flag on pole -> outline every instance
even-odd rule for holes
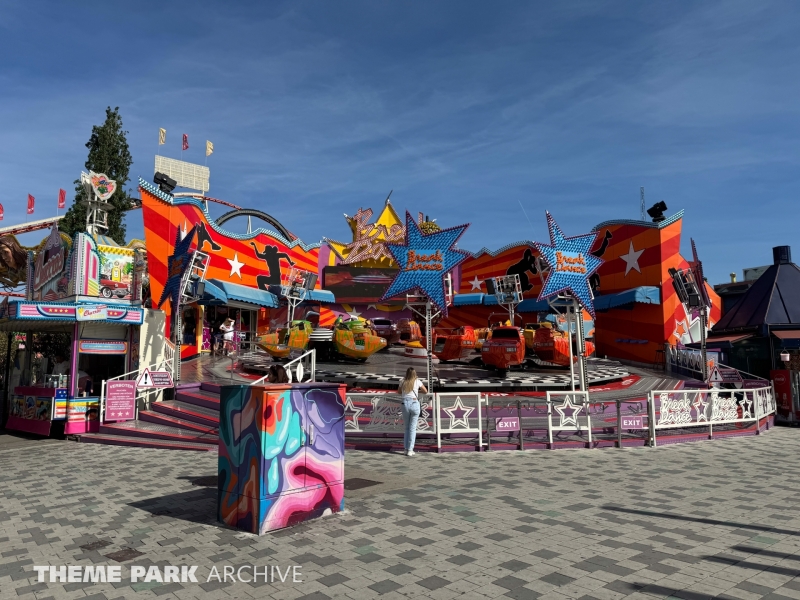
[[[188,135],[183,133],[182,150],[184,150],[184,151],[189,149]]]
[[[214,148],[213,143],[207,140],[206,145],[206,156],[210,156],[213,152]]]
[[[166,140],[166,131],[164,128],[160,128],[159,131],[159,145],[164,145]]]
[[[28,194],[27,214],[33,214],[34,212],[35,199],[32,195]]]
[[[4,210],[2,204],[0,204],[0,221],[4,220],[3,219],[4,214]]]
[[[58,203],[58,209],[62,209],[65,208],[66,196],[66,192],[63,188],[59,190]]]

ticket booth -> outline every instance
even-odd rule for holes
[[[71,242],[54,227],[38,254],[29,253],[29,265],[25,299],[5,297],[0,306],[0,332],[6,332],[9,347],[17,349],[12,365],[9,360],[4,384],[4,397],[7,401],[7,428],[43,435],[58,434],[76,434],[99,431],[99,400],[101,381],[127,373],[132,365],[138,364],[139,328],[143,324],[144,310],[133,290],[137,290],[136,278],[115,282],[113,268],[121,269],[118,279],[131,274],[133,268],[124,266],[122,251],[104,253],[91,235],[78,233]],[[128,294],[108,292],[113,282],[125,285]],[[112,271],[103,273],[101,264]]]

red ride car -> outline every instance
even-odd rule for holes
[[[467,359],[476,349],[476,337],[474,329],[469,326],[464,326],[456,329],[446,330],[438,329],[434,331],[434,343],[433,354],[442,362],[453,360],[457,361]]]
[[[501,326],[491,329],[491,337],[483,342],[481,357],[484,364],[491,369],[496,369],[503,374],[512,367],[524,366],[526,359],[526,350],[524,337],[521,328],[509,326]]]
[[[416,322],[410,319],[405,318],[399,320],[397,324],[401,344],[418,341],[422,340],[422,335],[420,327]]]

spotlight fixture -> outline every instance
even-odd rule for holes
[[[161,191],[168,194],[171,194],[177,185],[177,181],[160,172],[156,172],[153,179],[154,183],[158,185]]]
[[[664,213],[667,209],[667,206],[664,201],[659,201],[658,203],[654,204],[651,208],[647,210],[648,215],[651,217],[653,222],[657,223],[665,220]]]

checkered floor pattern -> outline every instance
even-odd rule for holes
[[[509,388],[564,389],[569,387],[569,372],[509,372],[505,378],[489,376],[492,372],[476,370],[473,378],[454,378],[438,377],[434,379],[440,388],[454,388],[479,386]],[[397,386],[403,377],[395,374],[364,373],[318,369],[316,373],[317,380],[364,386]],[[620,379],[629,375],[628,369],[619,364],[609,364],[595,365],[588,370],[589,381],[591,384]]]

